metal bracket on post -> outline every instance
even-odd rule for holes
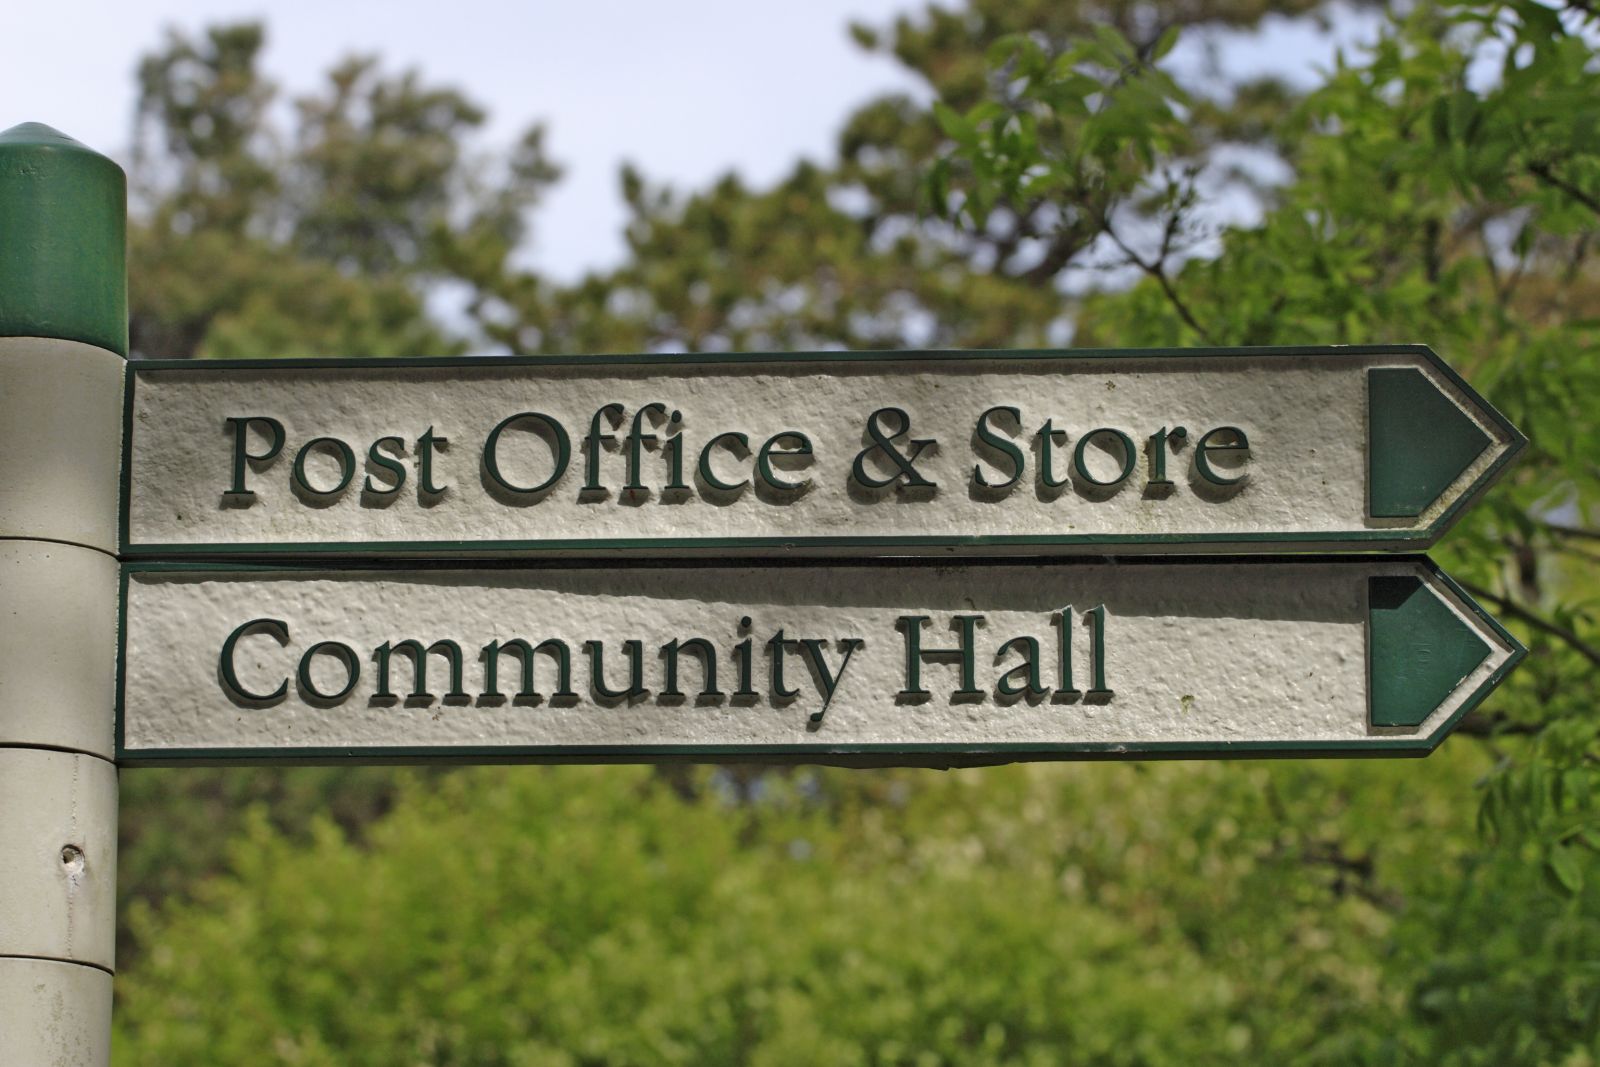
[[[126,178],[116,163],[46,126],[27,123],[0,133],[0,1025],[6,1064],[18,1067],[105,1067],[109,1062],[115,923],[117,780],[113,751],[121,398],[127,349]]]

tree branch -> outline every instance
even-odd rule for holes
[[[1495,261],[1493,248],[1488,236],[1486,224],[1481,220],[1476,228],[1482,253],[1482,257],[1488,272],[1497,303],[1503,308],[1507,302],[1507,295],[1501,277],[1501,273]]]
[[[1594,552],[1568,544],[1562,544],[1554,547],[1553,551],[1600,564],[1600,552]]]
[[[1162,259],[1147,261],[1126,244],[1116,233],[1108,217],[1102,217],[1102,230],[1130,261],[1155,280],[1180,318],[1208,344],[1217,344],[1212,336],[1196,319],[1188,307],[1178,294],[1165,270]],[[1163,253],[1168,248],[1175,223],[1175,217],[1169,221],[1163,240]]]
[[[1054,279],[1056,275],[1066,268],[1074,257],[1091,243],[1092,237],[1077,226],[1071,226],[1056,233],[1039,262],[1016,277],[1032,285],[1042,285]]]
[[[1543,182],[1565,193],[1600,217],[1600,200],[1589,194],[1579,187],[1555,174],[1548,164],[1541,162],[1529,164],[1528,170]]]
[[[1473,714],[1463,719],[1455,729],[1454,733],[1488,739],[1509,736],[1535,736],[1542,732],[1543,727],[1535,724],[1510,721],[1500,716]]]
[[[1600,541],[1600,530],[1590,529],[1545,521],[1540,523],[1543,528],[1550,532],[1563,536],[1578,539]]]
[[[1357,856],[1349,855],[1338,840],[1308,842],[1302,854],[1303,859],[1309,863],[1330,868],[1333,872],[1330,888],[1336,896],[1354,895],[1380,910],[1394,912],[1404,906],[1404,897],[1395,892],[1383,890],[1378,883],[1375,858],[1369,853]]]
[[[1536,629],[1559,639],[1596,666],[1600,668],[1600,649],[1590,644],[1572,630],[1545,618],[1518,602],[1470,583],[1462,582],[1462,586],[1470,593],[1489,601],[1507,614],[1519,619]]]

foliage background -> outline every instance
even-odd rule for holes
[[[339,66],[280,123],[256,24],[177,34],[141,64],[130,276],[137,353],[173,357],[871,347],[1429,342],[1531,436],[1531,453],[1436,553],[1533,648],[1525,666],[1430,760],[1040,765],[947,773],[682,768],[139,770],[124,773],[118,1064],[1181,1064],[1237,1062],[1585,1065],[1600,1060],[1599,626],[1595,623],[1600,294],[1593,247],[1600,220],[1600,17],[1585,3],[1420,4],[1386,10],[1378,44],[1344,59],[1313,88],[1174,74],[1169,50],[1187,34],[1259,31],[1269,6],[1247,0],[1137,3],[971,0],[851,32],[924,78],[935,103],[879,99],[844,117],[835,156],[758,189],[734,176],[685,192],[626,170],[628,262],[563,285],[517,266],[541,197],[560,176],[537,126],[491,159],[466,147],[485,114],[465,93],[359,56]],[[1315,20],[1329,11],[1302,0],[1275,10]]]

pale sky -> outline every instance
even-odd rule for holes
[[[826,161],[839,126],[852,108],[888,90],[920,91],[892,59],[859,50],[846,33],[851,18],[886,26],[901,11],[922,7],[920,0],[522,0],[84,0],[51,4],[0,0],[0,129],[25,121],[42,121],[119,159],[130,143],[136,59],[159,45],[169,25],[194,34],[210,23],[261,18],[269,29],[263,68],[291,96],[314,89],[331,64],[351,52],[377,52],[391,69],[416,65],[430,83],[456,85],[491,111],[485,144],[507,143],[527,122],[546,121],[551,155],[566,168],[565,177],[535,217],[531,264],[565,278],[618,261],[625,213],[618,191],[617,166],[630,159],[651,179],[694,188],[733,168],[758,186],[783,174],[801,155]],[[1230,73],[1270,68],[1305,74],[1331,59],[1333,42],[1311,30],[1288,31],[1279,25],[1269,47],[1223,45]]]

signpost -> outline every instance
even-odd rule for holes
[[[1030,759],[1426,754],[1511,671],[1526,650],[1422,557],[1289,555],[1317,551],[1426,548],[1524,447],[1524,437],[1424,346],[1155,351],[818,353],[798,355],[126,364],[125,179],[115,164],[42,125],[0,133],[0,620],[0,889],[0,1028],[9,1062],[107,1064],[114,962],[117,765],[251,762],[754,760],[952,766]]]
[[[113,162],[47,127],[27,123],[0,133],[0,1060],[8,1064],[78,1064],[102,1067],[108,1062],[115,945],[117,776],[112,747],[117,597],[117,432],[127,340],[124,174]]]
[[[1525,439],[1424,346],[1385,347],[1147,351],[846,353],[588,358],[129,363],[122,542],[127,556],[573,556],[591,552],[707,556],[1274,551],[1426,547],[1511,461]]]
[[[359,569],[138,564],[126,568],[117,756],[120,762],[475,760],[595,761],[672,759],[959,765],[1041,759],[1159,756],[1427,754],[1524,654],[1519,644],[1425,559],[1331,559],[1020,563],[942,566],[908,562],[787,566]]]

